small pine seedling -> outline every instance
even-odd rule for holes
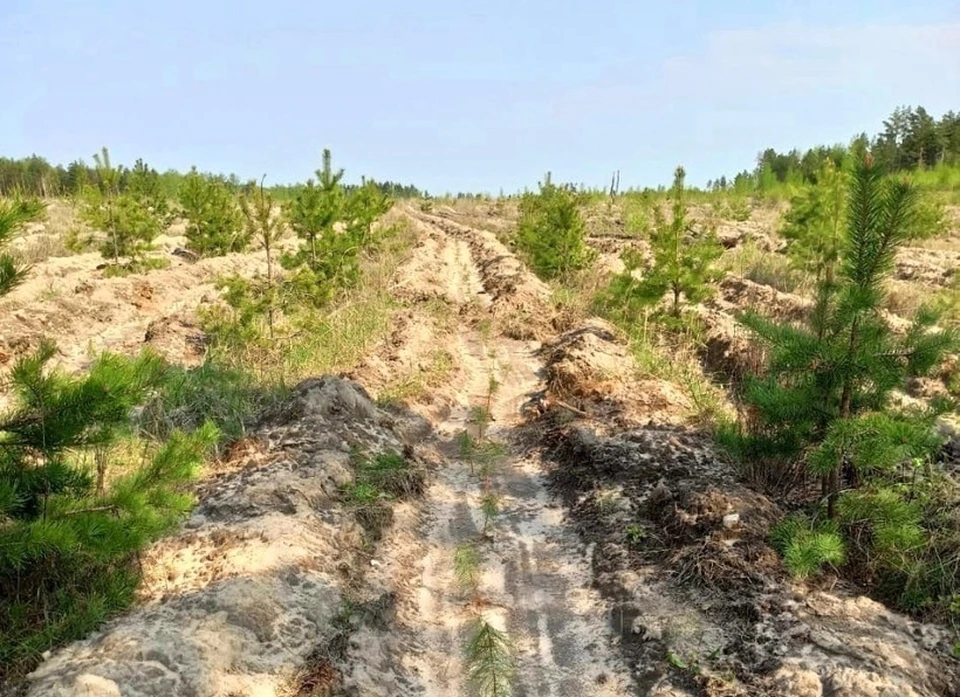
[[[478,437],[481,441],[484,437],[486,428],[492,422],[492,418],[489,409],[483,406],[475,406],[470,409],[468,417],[468,422],[477,426],[478,432]]]
[[[495,519],[499,512],[499,508],[500,500],[498,494],[489,490],[482,495],[480,503],[481,512],[483,516],[483,523],[482,532],[486,535],[492,526]]]
[[[481,576],[481,564],[482,560],[480,551],[475,544],[462,544],[457,547],[454,554],[454,571],[458,584],[465,590],[472,594],[476,594]]]
[[[474,474],[474,462],[477,449],[476,443],[468,431],[464,430],[457,435],[456,440],[461,459],[469,463],[471,475]]]
[[[480,697],[509,697],[512,693],[511,683],[515,668],[509,639],[506,633],[495,628],[483,617],[477,619],[466,647],[466,661],[468,668],[468,679]]]

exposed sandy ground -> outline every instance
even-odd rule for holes
[[[609,608],[591,584],[592,572],[586,550],[564,522],[563,511],[546,491],[540,461],[515,437],[525,406],[545,388],[538,342],[509,338],[477,328],[498,309],[506,313],[504,287],[525,286],[522,307],[545,300],[542,287],[517,265],[501,262],[512,257],[491,235],[460,225],[455,234],[446,233],[433,217],[420,216],[421,243],[398,283],[400,291],[425,301],[441,295],[460,317],[456,331],[438,335],[423,326],[390,354],[402,364],[425,345],[442,343],[455,358],[459,371],[420,409],[433,424],[438,447],[444,459],[422,501],[397,513],[391,533],[378,553],[372,584],[397,595],[397,621],[390,635],[366,632],[351,653],[352,673],[346,680],[364,695],[410,694],[435,696],[468,694],[462,655],[471,623],[479,612],[509,634],[514,646],[517,670],[514,686],[516,695],[630,695],[631,679],[620,658],[608,619]],[[485,402],[491,376],[501,385],[492,395],[491,408],[494,421],[487,435],[507,444],[509,449],[494,478],[494,488],[502,492],[501,511],[491,538],[481,537],[480,481],[460,458],[454,439],[463,431],[476,432],[469,409]],[[485,604],[479,609],[456,583],[453,565],[456,546],[478,541],[485,557],[480,592]],[[380,675],[406,675],[412,681],[405,689],[370,674],[371,646],[375,646]],[[474,255],[501,263],[476,264]]]
[[[96,268],[101,261],[100,255],[88,254],[79,256],[52,259],[36,271],[25,284],[0,302],[0,360],[4,363],[37,345],[42,337],[54,337],[58,342],[60,365],[70,371],[84,369],[91,357],[105,350],[128,354],[136,351],[147,343],[147,330],[152,322],[183,313],[192,314],[198,306],[217,297],[214,284],[218,276],[236,273],[249,276],[266,268],[262,254],[241,254],[189,263],[172,256],[172,267],[119,278],[104,278]]]
[[[333,377],[304,384],[288,406],[266,417],[229,471],[204,484],[201,503],[182,531],[157,544],[145,557],[144,603],[88,639],[56,652],[31,678],[31,696],[308,697],[324,694],[440,697],[468,694],[463,655],[469,624],[479,611],[508,633],[515,647],[515,695],[565,697],[629,695],[799,695],[803,697],[930,697],[957,694],[955,667],[945,656],[943,630],[909,621],[848,589],[799,588],[789,584],[765,539],[766,527],[779,513],[771,502],[744,487],[703,436],[684,425],[691,404],[677,387],[654,377],[641,379],[612,327],[593,320],[567,331],[558,330],[547,290],[496,237],[510,226],[491,205],[481,211],[407,209],[419,242],[398,272],[393,291],[401,304],[393,331],[350,374],[356,383]],[[8,299],[12,311],[0,309],[0,336],[11,355],[45,331],[61,341],[64,366],[82,368],[88,345],[131,352],[143,344],[151,321],[192,312],[224,270],[255,274],[263,260],[251,253],[120,279],[96,278],[97,255],[54,259],[38,267],[35,282]],[[351,480],[350,448],[402,450],[426,477],[422,496],[392,502],[380,541],[366,537],[363,519],[339,497],[339,485]],[[476,430],[470,409],[486,401],[491,376],[500,384],[491,399],[491,437],[507,447],[492,482],[503,497],[492,535],[481,537],[480,482],[460,456],[455,440],[462,430]],[[722,332],[736,308],[760,303],[787,317],[802,311],[803,299],[733,279],[709,308]],[[457,585],[452,562],[456,545],[478,540],[484,555],[480,606]],[[376,401],[408,383],[419,385],[404,407]],[[701,587],[704,571],[719,569],[715,588]],[[941,272],[924,254],[919,278]],[[731,362],[738,345],[721,344]],[[723,521],[730,512],[741,515],[737,526]],[[437,356],[449,357],[449,366],[440,371]]]

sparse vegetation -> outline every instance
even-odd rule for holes
[[[139,160],[137,166],[129,176],[131,183],[123,193],[119,184],[126,171],[112,164],[106,147],[94,157],[96,168],[96,183],[85,185],[80,194],[80,218],[95,230],[106,232],[106,239],[101,245],[100,250],[104,257],[111,258],[115,266],[120,264],[122,259],[127,259],[134,265],[150,247],[153,240],[163,229],[166,210],[161,203],[166,200],[159,196],[155,188],[154,172]]]
[[[802,290],[813,282],[808,273],[809,269],[805,266],[798,268],[788,256],[777,252],[760,249],[754,241],[747,241],[722,259],[722,266],[734,275],[760,284],[769,286],[781,292],[795,293]]]
[[[368,542],[377,542],[393,516],[388,501],[422,494],[424,486],[423,472],[415,467],[400,453],[385,451],[370,457],[358,452],[353,454],[355,476],[353,481],[341,487],[343,500],[356,508],[357,519],[365,529]]]
[[[935,328],[936,315],[925,310],[918,313],[907,333],[895,333],[880,313],[885,279],[891,271],[896,250],[909,238],[914,194],[905,182],[886,179],[870,160],[860,164],[852,176],[843,232],[835,253],[821,255],[815,306],[805,326],[778,323],[751,312],[740,318],[770,350],[765,372],[749,381],[742,395],[751,416],[736,433],[727,431],[722,439],[740,459],[764,463],[773,481],[798,482],[807,474],[821,478],[821,498],[811,504],[814,523],[792,518],[779,527],[774,538],[789,568],[801,575],[811,574],[825,564],[840,565],[846,556],[857,559],[855,566],[870,569],[876,587],[903,606],[912,607],[943,601],[956,591],[956,577],[948,584],[941,571],[944,550],[936,542],[927,495],[930,479],[929,463],[941,441],[932,425],[939,408],[935,402],[926,410],[893,407],[890,395],[912,375],[926,375],[955,342],[953,333]],[[783,469],[796,473],[784,479]],[[836,276],[827,271],[836,263]]]
[[[643,266],[643,259],[634,249],[628,249],[622,256],[626,269],[615,276],[601,301],[623,320],[632,323],[637,321],[643,308],[662,302],[665,295],[670,297],[670,314],[676,320],[681,314],[681,297],[692,303],[698,302],[709,296],[712,291],[710,283],[716,279],[717,274],[714,263],[723,251],[710,231],[691,231],[684,192],[685,171],[679,166],[675,173],[673,186],[670,192],[672,214],[669,223],[659,207],[654,208],[654,225],[651,234],[653,257],[652,267],[639,274]]]
[[[412,240],[403,227],[381,223],[395,196],[420,195],[414,188],[368,181],[348,186],[327,149],[313,180],[279,188],[196,172],[159,174],[139,159],[133,168],[114,167],[105,148],[92,169],[75,162],[65,174],[78,194],[80,244],[96,243],[110,261],[94,279],[151,271],[171,262],[149,247],[170,222],[172,200],[186,226],[187,249],[202,257],[252,252],[190,266],[195,256],[176,248],[176,266],[155,285],[139,278],[96,285],[50,273],[28,293],[47,312],[91,304],[100,323],[124,322],[102,291],[113,286],[123,307],[155,304],[163,278],[176,290],[194,268],[207,284],[211,268],[236,271],[218,280],[219,298],[204,292],[200,331],[187,319],[157,323],[156,349],[204,360],[196,369],[171,366],[148,353],[134,359],[88,353],[82,373],[55,370],[53,348],[2,338],[0,367],[10,371],[9,409],[0,428],[0,677],[25,674],[48,649],[88,633],[134,600],[143,546],[174,527],[192,505],[191,479],[211,451],[241,483],[297,438],[272,438],[284,408],[269,409],[264,441],[246,437],[264,408],[276,406],[302,378],[335,372],[371,382],[383,414],[361,399],[364,417],[401,437],[403,453],[368,444],[354,428],[330,437],[330,452],[353,448],[350,462],[309,503],[322,521],[354,520],[364,528],[360,538],[348,522],[335,555],[317,554],[293,567],[293,574],[320,572],[355,592],[369,566],[380,581],[412,558],[376,545],[398,510],[409,524],[412,506],[395,506],[427,486],[406,436],[419,428],[401,404],[444,394],[423,411],[433,422],[452,391],[470,391],[453,416],[464,430],[453,437],[461,462],[441,489],[446,501],[430,544],[428,584],[456,582],[461,591],[453,622],[469,618],[464,665],[473,694],[509,696],[517,674],[506,620],[493,614],[505,596],[540,574],[513,573],[510,545],[545,539],[537,570],[549,569],[554,536],[535,537],[561,520],[556,514],[518,525],[543,499],[525,466],[500,471],[509,452],[494,418],[523,401],[510,369],[525,373],[523,415],[546,414],[547,437],[532,427],[514,433],[525,457],[557,438],[585,463],[566,491],[579,503],[565,513],[600,518],[604,544],[593,545],[598,569],[638,563],[671,565],[670,582],[701,585],[726,600],[781,580],[775,548],[785,569],[800,581],[834,573],[900,609],[960,626],[959,486],[941,464],[947,390],[960,395],[960,371],[942,356],[954,349],[960,292],[950,286],[933,297],[935,313],[917,295],[931,271],[910,259],[899,262],[901,300],[888,297],[895,251],[903,245],[941,235],[951,221],[944,205],[957,189],[955,143],[929,139],[913,109],[889,137],[801,154],[764,151],[754,172],[689,189],[680,167],[670,189],[620,192],[618,171],[608,190],[544,182],[523,196],[423,198],[399,211],[427,230],[422,247],[454,272],[451,288],[417,257],[414,267],[431,285],[391,295],[391,279]],[[604,362],[601,384],[627,360],[655,387],[631,402],[619,384],[596,395],[536,386],[525,357],[538,355],[507,322],[537,324],[533,334],[564,331],[599,313],[616,325],[582,337]],[[639,621],[619,608],[624,647],[658,663],[659,678],[724,694],[738,650],[698,625],[679,641],[673,624]],[[330,650],[313,653],[287,689],[313,694],[336,689],[350,638],[362,621],[345,599]],[[541,317],[540,285],[521,275],[515,311],[510,283],[491,283],[485,235],[416,212],[421,211],[492,232],[544,279],[561,316]],[[0,296],[22,282],[31,262],[45,259],[46,238],[0,258]],[[0,246],[43,212],[41,203],[0,200]],[[711,430],[744,468],[735,499],[726,462],[702,443]],[[779,290],[814,297],[814,307],[801,322],[807,304],[731,278],[711,300],[721,270]],[[747,353],[739,333],[727,344],[732,305],[760,307],[740,318],[757,345]],[[18,164],[18,175],[33,187],[59,191],[66,181],[56,169],[39,179]],[[398,307],[431,327],[430,334],[391,332]],[[880,159],[888,171],[905,171],[928,198],[881,174]],[[527,273],[498,246],[489,265]],[[733,372],[712,363],[742,359],[763,367]],[[432,585],[426,602],[445,612],[454,608]],[[689,485],[709,467],[709,498]],[[906,254],[950,250],[951,240],[938,240]],[[853,157],[870,151],[879,164],[853,169]],[[601,272],[623,248],[621,274]],[[9,192],[7,161],[0,160],[0,192]],[[92,269],[98,258],[51,263]],[[605,448],[592,462],[592,437]],[[522,608],[540,613],[553,599]],[[669,411],[670,428],[653,423]],[[950,268],[933,281],[945,288]]]
[[[267,276],[249,279],[236,275],[219,279],[224,304],[203,311],[203,326],[212,339],[212,352],[226,364],[251,368],[264,380],[284,383],[293,376],[303,376],[305,370],[328,370],[360,356],[372,339],[387,328],[394,302],[385,289],[385,280],[410,241],[399,224],[374,230],[374,222],[388,207],[388,199],[376,193],[373,182],[347,193],[340,183],[340,172],[332,172],[330,156],[326,151],[324,169],[318,172],[320,185],[311,182],[281,211],[265,187],[251,183],[239,199],[247,231],[267,254]],[[277,268],[277,244],[287,221],[303,241],[296,253],[280,255],[279,261],[285,272]]]
[[[245,436],[252,420],[266,408],[279,402],[286,394],[283,389],[261,386],[249,372],[225,366],[215,361],[206,361],[195,368],[187,369],[177,366],[166,367],[165,378],[159,388],[147,397],[137,418],[138,426],[148,437],[163,442],[179,429],[190,433],[209,421],[218,425],[222,444],[228,444]]]

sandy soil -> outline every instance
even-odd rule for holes
[[[398,271],[392,288],[398,302],[393,331],[345,379],[326,378],[298,388],[293,404],[263,422],[236,467],[205,484],[201,504],[181,532],[159,543],[145,556],[144,604],[87,640],[57,652],[34,674],[31,697],[116,697],[120,695],[315,697],[319,694],[438,697],[471,694],[463,652],[471,622],[480,614],[509,635],[516,665],[513,693],[525,697],[732,695],[864,696],[953,694],[957,683],[940,628],[914,623],[845,587],[830,591],[791,587],[766,539],[770,521],[780,514],[772,502],[739,484],[728,464],[686,423],[691,404],[676,386],[654,377],[641,378],[614,330],[593,319],[565,332],[557,328],[548,288],[531,274],[499,239],[516,211],[485,204],[467,210],[403,208],[417,234],[416,248]],[[227,271],[253,275],[263,266],[259,253],[191,263],[172,257],[171,268],[119,279],[101,278],[98,254],[56,258],[39,265],[33,279],[0,305],[0,361],[8,362],[47,333],[60,341],[62,365],[80,370],[93,348],[136,352],[155,323],[188,315],[214,297],[213,280]],[[348,453],[357,444],[369,449],[396,447],[423,469],[426,485],[421,496],[390,502],[381,539],[365,537],[362,518],[338,494],[353,476]],[[707,312],[718,367],[741,354],[731,319],[738,308],[761,303],[788,317],[802,310],[804,300],[754,284],[728,280]],[[456,444],[462,431],[478,435],[475,408],[488,403],[493,421],[484,435],[504,448],[491,480],[501,508],[489,533],[484,535],[480,504],[482,485]],[[900,268],[913,281],[940,285],[953,262],[952,251],[923,249],[908,254]],[[466,593],[454,576],[454,550],[469,542],[484,553],[478,594]],[[724,232],[731,245],[768,234],[766,217]],[[734,569],[716,588],[701,588],[704,569]],[[591,240],[612,259],[625,242],[607,234]],[[741,517],[733,529],[724,520],[733,512]],[[151,693],[148,676],[163,677]]]
[[[450,234],[431,216],[418,216],[421,243],[400,274],[397,292],[425,303],[438,297],[451,304],[458,322],[454,331],[439,332],[430,322],[419,323],[417,331],[403,331],[400,344],[389,352],[394,364],[410,365],[426,345],[441,345],[455,357],[457,372],[419,408],[432,424],[441,463],[421,503],[398,511],[391,532],[379,550],[370,583],[397,595],[397,619],[391,635],[366,633],[351,657],[352,673],[346,680],[365,694],[410,694],[434,696],[469,694],[463,652],[473,620],[480,614],[507,633],[514,647],[517,670],[513,688],[516,695],[630,695],[631,678],[616,647],[608,605],[591,585],[592,573],[588,551],[565,522],[563,510],[547,491],[540,459],[518,436],[525,409],[545,387],[538,341],[510,339],[484,327],[496,308],[499,290],[507,284],[538,288],[536,280],[514,276],[529,273],[512,265],[476,263],[475,255],[483,258],[512,257],[492,235],[461,224]],[[489,536],[482,535],[481,482],[460,455],[455,439],[464,431],[478,435],[470,410],[488,399],[493,420],[486,435],[508,448],[492,482],[501,495],[501,512]],[[477,543],[483,554],[480,606],[457,584],[453,554],[458,545]],[[394,656],[381,666],[381,674],[407,676],[406,689],[394,693],[362,667],[389,652]],[[368,376],[382,362],[374,356],[357,374]],[[488,396],[491,376],[500,386]],[[403,647],[387,651],[384,647],[396,642]]]
[[[134,354],[147,343],[147,329],[153,322],[180,314],[193,315],[197,307],[216,298],[215,282],[218,277],[233,274],[249,276],[265,270],[265,259],[262,253],[235,254],[191,263],[173,255],[167,255],[171,267],[123,277],[106,278],[98,267],[104,263],[100,254],[91,253],[73,256],[51,258],[36,267],[25,283],[0,301],[0,368],[37,345],[42,337],[54,338],[58,342],[60,366],[69,371],[80,370],[88,364],[91,357],[105,350],[128,354]],[[181,357],[170,355],[170,359],[180,361]]]

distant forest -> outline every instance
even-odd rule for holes
[[[753,170],[744,170],[732,178],[723,176],[707,182],[707,189],[715,191],[732,190],[741,193],[768,191],[781,185],[814,183],[824,161],[832,158],[839,166],[850,154],[859,155],[869,152],[886,171],[926,169],[938,166],[960,166],[960,113],[949,111],[936,120],[924,107],[898,107],[883,123],[883,129],[872,137],[865,133],[858,134],[848,145],[816,146],[804,151],[797,149],[781,153],[770,147],[760,153]],[[71,195],[84,187],[98,184],[96,169],[81,159],[65,165],[53,165],[42,157],[34,155],[22,159],[0,158],[0,197],[18,193],[31,196],[50,197]],[[397,198],[428,197],[427,193],[412,185],[373,180],[382,192]],[[162,190],[173,198],[185,174],[174,170],[159,173]],[[268,188],[280,199],[291,199],[301,185],[279,185]],[[131,171],[151,168],[139,159],[132,168],[122,168],[120,187],[123,191]],[[216,175],[238,190],[245,183],[235,175]],[[458,197],[471,196],[462,192]]]
[[[706,188],[714,190],[734,189],[739,191],[768,190],[779,184],[794,184],[815,183],[823,162],[831,158],[838,166],[851,154],[858,156],[868,153],[888,172],[931,168],[939,165],[960,166],[960,113],[948,111],[938,121],[923,107],[898,107],[883,123],[883,129],[871,138],[866,132],[854,137],[848,145],[818,146],[803,151],[796,149],[781,153],[770,147],[759,154],[754,171],[745,170],[729,180],[725,175],[708,183]]]
[[[98,185],[98,176],[96,168],[82,160],[77,160],[66,165],[53,165],[38,154],[20,159],[0,157],[0,197],[18,194],[43,198],[73,195],[86,186]],[[161,189],[171,198],[175,197],[185,174],[174,170],[157,173],[139,158],[133,168],[121,167],[119,186],[121,193],[125,190],[132,172],[145,170],[158,175]],[[374,181],[382,193],[398,198],[417,198],[425,195],[417,187],[389,181]],[[279,199],[293,199],[301,185],[277,185],[268,187]],[[212,175],[228,183],[237,191],[247,183],[236,175]],[[356,185],[344,185],[345,190],[351,190]]]

